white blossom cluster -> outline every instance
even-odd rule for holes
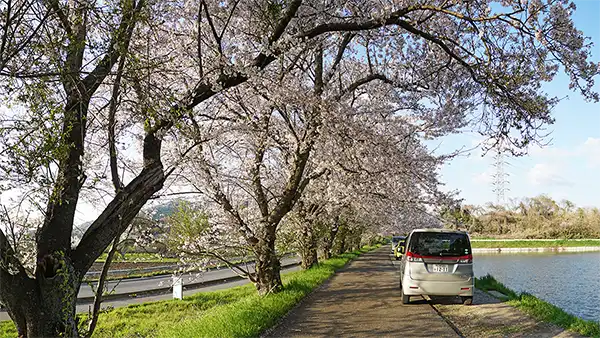
[[[93,205],[101,210],[121,198],[111,179],[110,143],[116,147],[116,171],[124,188],[136,180],[145,168],[144,139],[150,135],[160,140],[158,151],[166,181],[163,191],[145,197],[190,191],[208,217],[208,224],[192,238],[179,238],[182,249],[226,253],[230,250],[253,250],[277,229],[300,199],[321,204],[326,222],[345,212],[376,233],[436,224],[435,207],[453,202],[454,195],[441,193],[437,169],[454,154],[435,156],[422,142],[473,127],[493,142],[505,139],[514,152],[526,151],[529,144],[540,141],[542,127],[553,122],[551,111],[559,98],[548,97],[541,88],[562,70],[570,77],[570,88],[591,101],[600,98],[592,89],[600,67],[590,60],[591,42],[573,24],[574,3],[562,0],[444,1],[391,0],[331,1],[144,1],[130,28],[131,37],[114,42],[127,9],[120,3],[95,3],[77,11],[60,1],[60,12],[33,1],[8,22],[7,1],[0,1],[0,24],[4,40],[0,60],[0,194],[13,220],[24,219],[23,210],[34,210],[39,220],[34,227],[43,229],[53,218],[47,207],[57,201],[66,170],[77,170],[81,184],[72,203]],[[66,118],[73,101],[86,109],[80,117],[82,142],[74,166],[67,169],[64,158],[74,150],[65,136],[73,125]],[[86,11],[79,63],[66,57],[73,35],[67,21],[76,18],[78,11]],[[115,131],[115,141],[106,136],[110,127]],[[0,230],[7,230],[8,222],[4,218]],[[74,224],[74,211],[65,222]]]

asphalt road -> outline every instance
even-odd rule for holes
[[[197,273],[189,273],[184,275],[184,296],[189,296],[201,292],[207,292],[216,290],[229,288],[250,283],[247,279],[241,280],[234,280],[230,282],[224,282],[207,286],[198,285],[192,288],[185,288],[186,284],[202,282],[204,283],[229,278],[235,278],[237,275],[228,268],[223,268],[218,270],[213,270],[199,274]],[[109,291],[115,285],[116,293],[129,295],[159,288],[172,286],[172,276],[162,276],[130,279],[126,280],[109,282]],[[146,302],[172,299],[172,293],[151,295],[103,301],[102,308],[110,307],[119,307]],[[283,271],[288,272],[299,270],[300,266],[296,265],[285,268],[285,266],[299,261],[298,257],[282,259],[281,264],[284,266]],[[78,297],[79,298],[94,296],[89,285],[82,285]],[[88,312],[91,307],[91,303],[77,305],[77,313]],[[0,321],[11,320],[6,311],[0,311]],[[249,267],[254,267],[249,264]]]

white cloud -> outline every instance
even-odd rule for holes
[[[600,138],[589,137],[583,144],[581,147],[581,153],[587,160],[588,165],[592,167],[600,167]]]
[[[561,171],[558,165],[554,164],[544,163],[539,163],[529,170],[528,175],[529,180],[532,184],[537,186],[541,185],[546,186],[571,186],[574,184],[566,179],[561,175]]]
[[[588,137],[584,142],[577,146],[569,148],[563,147],[554,147],[550,146],[541,148],[536,146],[530,149],[529,154],[532,157],[539,157],[545,160],[562,160],[568,158],[579,158],[585,160],[591,167],[600,167],[600,138]]]
[[[577,150],[558,147],[554,147],[550,146],[544,147],[535,146],[529,150],[529,155],[533,157],[541,157],[555,159],[560,158],[564,158],[577,155]]]
[[[477,184],[491,184],[493,180],[493,176],[492,169],[487,169],[487,170],[477,175],[473,176],[472,181]]]

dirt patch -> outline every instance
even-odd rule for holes
[[[555,337],[563,338],[572,337],[582,337],[582,336],[565,330],[555,325],[537,321],[513,306],[504,303],[484,292],[476,289],[472,306],[463,306],[456,297],[432,297],[430,302],[440,313],[457,327],[465,337]]]

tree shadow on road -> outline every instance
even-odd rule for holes
[[[427,303],[434,305],[454,305],[461,304],[462,302],[461,298],[457,296],[430,296],[430,301],[423,300]],[[479,297],[476,292],[473,299],[473,305],[494,304],[499,303],[502,301],[489,297]]]

